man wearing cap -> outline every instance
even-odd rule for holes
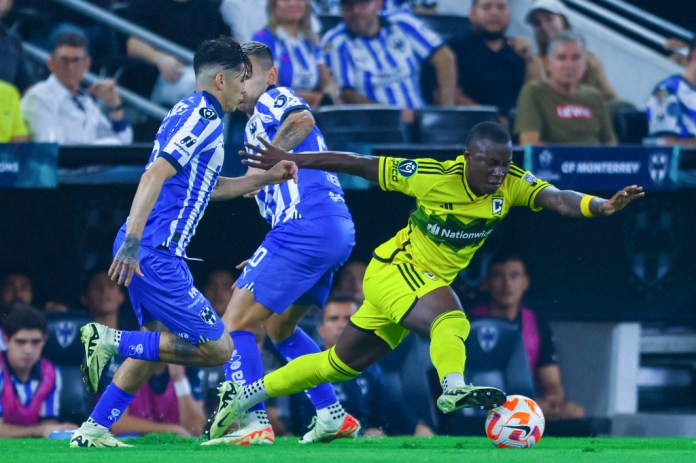
[[[434,67],[437,81],[436,104],[449,105],[454,104],[456,77],[454,54],[439,35],[429,29],[409,12],[398,10],[386,16],[379,16],[383,0],[341,0],[343,21],[326,33],[322,41],[328,67],[332,72],[341,91],[341,100],[347,103],[371,104],[378,103],[393,105],[409,110],[417,109],[425,104],[419,81],[421,64],[426,61]],[[409,122],[413,111],[405,111],[405,120]]]
[[[559,32],[573,29],[568,18],[568,11],[564,4],[557,0],[535,0],[526,17],[526,22],[532,26],[540,55],[542,59],[547,55],[548,47],[551,41]],[[605,101],[617,99],[617,94],[610,82],[600,58],[591,51],[586,51],[586,70],[581,79],[581,83],[592,86],[599,90]]]

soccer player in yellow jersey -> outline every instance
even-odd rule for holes
[[[430,159],[406,159],[333,152],[292,154],[264,142],[265,149],[248,146],[259,154],[245,154],[247,165],[267,169],[284,159],[293,160],[299,167],[349,173],[378,183],[384,191],[398,191],[416,198],[417,208],[410,216],[407,226],[375,250],[364,277],[365,300],[360,308],[351,318],[337,344],[330,350],[300,357],[244,388],[227,381],[220,386],[221,403],[209,426],[209,435],[213,440],[254,404],[267,398],[295,393],[325,382],[336,382],[351,379],[398,345],[411,330],[431,339],[430,355],[444,390],[436,404],[444,414],[463,407],[493,408],[505,402],[505,394],[498,389],[465,385],[463,373],[465,358],[464,341],[471,330],[459,300],[449,285],[512,207],[525,206],[535,211],[548,209],[569,217],[610,216],[644,195],[640,186],[627,186],[608,199],[557,188],[512,163],[512,146],[509,132],[499,123],[483,122],[471,128],[465,152],[454,160],[441,162]]]

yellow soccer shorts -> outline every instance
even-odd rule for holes
[[[393,349],[406,337],[409,331],[400,324],[421,297],[437,288],[450,285],[438,277],[426,272],[414,264],[403,262],[384,262],[373,258],[367,268],[363,282],[363,291],[365,295],[365,300],[359,309],[351,318],[351,323],[359,329],[373,332],[382,339]]]

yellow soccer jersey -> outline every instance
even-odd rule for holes
[[[462,154],[455,159],[442,162],[431,159],[407,159],[381,156],[379,166],[379,186],[386,191],[398,191],[416,198],[416,208],[410,215],[408,225],[387,242],[379,246],[374,252],[375,258],[387,262],[393,261],[414,263],[425,271],[450,283],[462,269],[468,265],[473,256],[496,226],[513,206],[525,206],[536,211],[541,210],[533,205],[536,195],[550,184],[537,178],[531,173],[512,164],[504,181],[496,193],[478,197],[468,187],[464,174],[466,162]]]

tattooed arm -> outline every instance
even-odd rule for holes
[[[282,123],[272,141],[272,144],[285,150],[290,151],[299,145],[313,129],[315,125],[315,121],[310,111],[305,109],[290,112]]]

